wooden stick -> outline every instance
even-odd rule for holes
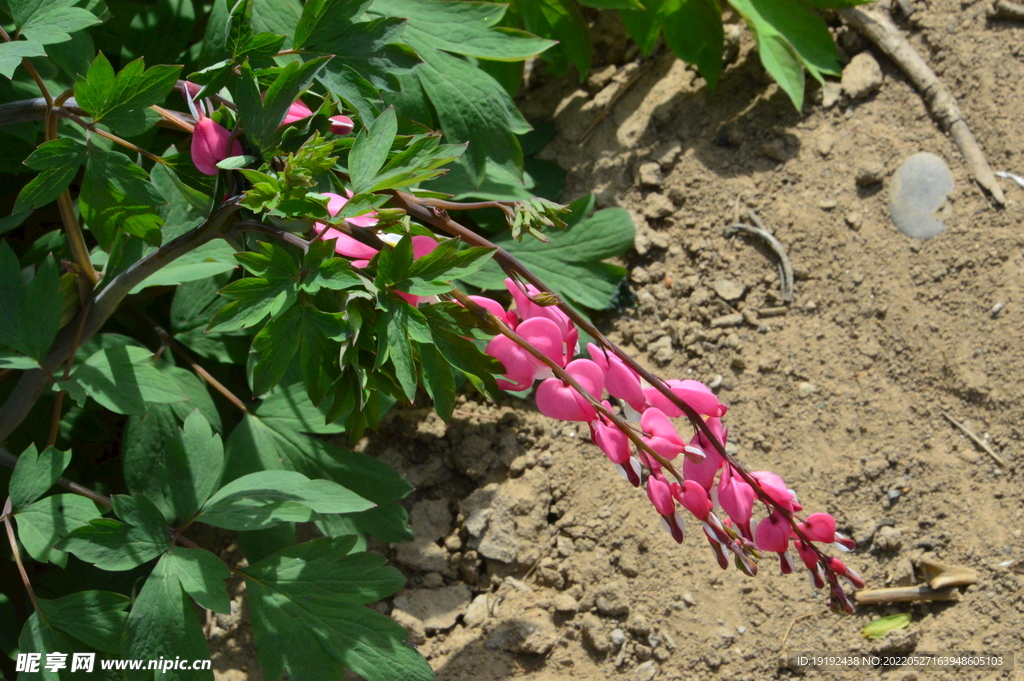
[[[965,425],[952,417],[947,413],[943,412],[943,416],[952,424],[962,431],[965,435],[986,452],[1000,467],[1006,468],[1006,461],[1001,457],[983,440],[978,436],[969,428]]]
[[[999,206],[1005,205],[1005,197],[981,148],[961,114],[956,100],[947,86],[943,84],[929,66],[902,35],[890,19],[877,12],[855,8],[839,9],[843,18],[859,32],[865,36],[895,62],[918,90],[932,114],[950,133],[962,154],[968,167],[976,182],[989,193]]]
[[[989,10],[989,16],[996,18],[1007,19],[1024,20],[1024,5],[1008,0],[997,0]]]
[[[854,595],[858,603],[862,605],[898,602],[954,601],[959,601],[960,595],[955,587],[939,590],[935,590],[927,586],[917,586],[915,587],[901,587],[863,590],[857,591]]]

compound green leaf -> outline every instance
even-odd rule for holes
[[[75,529],[56,545],[58,549],[72,553],[83,561],[94,564],[102,570],[115,571],[129,570],[150,560],[165,552],[172,543],[162,513],[145,497],[132,497],[116,494],[113,499],[115,513],[125,522],[102,518],[91,521],[88,525]]]
[[[279,139],[279,128],[289,108],[298,96],[310,86],[317,74],[332,57],[326,56],[304,61],[292,61],[285,66],[266,90],[265,96],[261,93],[254,74],[247,64],[243,65],[241,78],[235,92],[239,115],[246,132],[246,138],[264,152],[269,151]]]
[[[404,18],[409,21],[403,38],[422,58],[427,59],[425,51],[442,50],[457,54],[498,61],[520,61],[536,55],[554,45],[555,41],[536,37],[515,29],[497,28],[506,10],[506,5],[481,2],[455,2],[447,0],[376,0],[369,11],[374,14]]]
[[[80,388],[104,407],[121,414],[145,414],[147,403],[173,403],[188,399],[182,388],[152,365],[152,354],[147,349],[132,345],[117,345],[99,350],[74,368],[69,382]]]
[[[146,69],[143,57],[130,62],[115,76],[109,60],[99,52],[85,76],[79,75],[75,85],[75,96],[79,106],[93,117],[94,122],[98,122],[108,116],[124,116],[130,113],[163,101],[174,86],[182,67],[162,64]]]
[[[99,651],[115,654],[119,651],[121,635],[128,617],[127,610],[132,601],[122,594],[103,591],[89,590],[76,592],[55,600],[38,599],[39,606],[51,626],[77,639]]]
[[[360,16],[373,0],[308,0],[304,5],[302,15],[295,28],[294,37],[294,47],[299,48],[318,45],[335,39],[344,34],[353,25],[351,20]]]
[[[20,33],[28,39],[46,45],[70,41],[72,37],[70,34],[100,23],[100,19],[87,10],[79,7],[63,7],[58,4],[42,12],[36,12],[27,23],[20,27]]]
[[[252,473],[228,483],[208,500],[198,518],[202,522],[227,529],[244,530],[261,529],[284,522],[304,522],[312,519],[314,513],[348,513],[366,510],[374,504],[336,483],[326,480],[311,480],[298,472],[275,470]]]
[[[182,523],[191,519],[219,486],[224,467],[223,444],[219,435],[215,434],[200,411],[196,409],[186,418],[182,429],[176,431],[166,442],[165,457],[170,505],[176,519]]]
[[[231,603],[224,580],[229,579],[231,574],[228,568],[216,555],[204,549],[196,549],[181,547],[175,547],[162,558],[166,563],[166,568],[169,573],[176,575],[181,585],[201,607],[220,613],[229,614]]]
[[[435,410],[444,422],[448,422],[451,418],[453,412],[456,393],[456,388],[454,376],[451,366],[445,361],[443,357],[433,344],[427,344],[417,343],[416,347],[420,356],[422,377],[425,389],[433,401]]]
[[[601,261],[620,254],[632,246],[634,235],[634,228],[628,212],[619,208],[609,208],[598,212],[564,230],[549,230],[550,243],[544,244],[534,239],[527,239],[519,244],[506,233],[494,238],[496,244],[510,251],[557,293],[584,307],[599,310],[607,308],[625,272],[622,268]],[[490,261],[478,272],[462,279],[468,283],[481,288],[496,290],[504,289],[505,274]],[[583,202],[575,202],[577,209],[583,209]]]
[[[0,242],[0,335],[0,345],[5,345],[38,361],[45,357],[58,332],[63,309],[63,296],[60,290],[59,275],[52,255],[48,255],[37,268],[34,278],[26,286],[21,279],[20,264],[7,242]]]
[[[369,127],[358,134],[351,150],[349,162],[354,194],[366,193],[372,186],[372,180],[385,162],[397,132],[397,118],[393,107],[388,107]]]
[[[362,606],[394,593],[404,581],[400,573],[384,564],[383,557],[369,553],[350,554],[354,537],[317,539],[282,550],[249,567],[245,572],[259,662],[268,678],[280,678],[286,670],[294,681],[318,681],[329,678],[342,678],[346,667],[369,681],[432,681],[434,674],[419,652],[403,643],[407,635],[401,627],[380,613]]]
[[[148,173],[119,152],[103,150],[92,145],[79,200],[82,216],[104,250],[110,250],[118,229],[137,236],[154,245],[161,245],[161,236],[160,226],[164,223],[159,210],[167,202],[149,180]]]
[[[32,180],[21,190],[14,208],[14,213],[38,209],[54,201],[70,184],[77,173],[79,168],[87,160],[87,151],[84,145],[67,137],[42,143],[24,162],[26,166],[41,172],[38,176]]]
[[[559,44],[546,52],[544,56],[548,61],[552,60],[563,69],[566,59],[575,65],[581,78],[585,78],[590,69],[592,45],[587,24],[573,0],[515,0],[513,5],[523,17],[526,30],[538,35],[549,36],[558,40]],[[554,59],[557,54],[562,59]]]
[[[9,492],[13,510],[20,511],[39,498],[56,483],[71,460],[72,456],[71,451],[61,451],[51,446],[39,453],[33,443],[20,455],[10,480]]]
[[[18,511],[15,516],[18,529],[18,537],[31,557],[40,562],[50,562],[61,567],[66,565],[67,553],[53,547],[73,530],[86,525],[92,520],[100,517],[101,513],[91,500],[76,494],[57,494],[45,497]]]
[[[0,43],[0,74],[11,80],[15,71],[22,62],[23,58],[46,56],[46,50],[41,43],[31,40],[17,40],[13,41]]]
[[[175,560],[166,553],[155,566],[135,600],[127,620],[122,648],[123,657],[127,658],[155,660],[173,654],[182,658],[196,660],[210,660],[210,651],[194,608],[183,591]],[[127,678],[131,681],[151,680],[155,678],[171,681],[214,681],[212,670],[168,669],[158,674],[144,671],[129,672]]]

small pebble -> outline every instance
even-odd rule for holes
[[[990,311],[990,315],[994,320],[1004,308],[1004,303],[999,302],[994,305]]]
[[[934,154],[925,152],[915,154],[903,162],[893,177],[890,188],[890,217],[901,233],[916,239],[930,239],[944,231],[944,216],[938,213],[946,204],[948,194],[954,190],[953,177],[943,160]]]

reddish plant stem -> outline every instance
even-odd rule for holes
[[[776,511],[787,520],[796,535],[818,554],[819,560],[824,561],[824,555],[813,543],[808,540],[799,527],[799,519],[790,511],[784,508],[768,495],[745,467],[740,464],[730,455],[703,418],[689,405],[672,392],[666,384],[614,344],[588,320],[558,298],[557,307],[579,327],[593,337],[602,346],[616,355],[644,380],[684,413],[695,429],[701,432],[714,448],[754,491],[760,501]],[[391,191],[391,203],[404,210],[412,217],[437,227],[471,245],[495,250],[494,259],[505,272],[511,276],[520,277],[541,291],[555,295],[543,282],[511,254],[485,238],[451,219],[444,210],[427,205],[418,197],[399,191]]]
[[[174,338],[154,320],[147,318],[152,327],[160,337],[163,344],[171,348],[172,352],[184,360],[197,375],[222,395],[237,408],[245,414],[251,414],[250,410],[240,398],[211,374],[195,360],[182,344]]]
[[[12,509],[12,502],[10,497],[8,496],[4,505],[2,515],[10,547],[25,588],[27,593],[34,608],[39,617],[46,620],[39,606],[32,586],[22,561],[16,538],[10,520]]]

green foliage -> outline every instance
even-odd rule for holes
[[[23,613],[1,649],[28,652],[96,652],[104,659],[210,658],[196,608],[231,611],[225,579],[241,576],[246,583],[258,658],[265,677],[312,681],[343,677],[346,669],[373,681],[432,679],[430,668],[394,622],[367,606],[401,588],[402,575],[366,550],[368,537],[386,543],[413,539],[403,500],[413,488],[378,458],[348,450],[395,405],[432,404],[442,419],[451,420],[459,389],[496,397],[502,364],[482,351],[493,332],[452,298],[459,280],[487,286],[497,278],[493,251],[439,235],[398,208],[408,196],[443,198],[481,196],[501,202],[500,243],[549,274],[566,299],[594,309],[604,308],[623,271],[600,261],[626,249],[633,233],[619,210],[583,217],[593,204],[580,203],[569,217],[557,202],[565,171],[524,158],[520,136],[531,130],[510,96],[523,60],[553,49],[556,41],[514,28],[518,11],[530,17],[526,29],[559,35],[558,58],[588,69],[585,13],[567,0],[502,4],[436,0],[227,0],[139,3],[119,0],[5,0],[0,9],[13,40],[0,44],[0,105],[29,97],[55,102],[51,120],[0,120],[5,142],[0,171],[25,173],[6,189],[13,214],[0,217],[0,374],[2,400],[28,399],[29,416],[4,446],[23,450],[7,488],[20,556],[32,577],[59,587],[31,604],[0,599],[0,612]],[[228,535],[236,539],[248,563],[225,564],[218,545],[197,547],[192,538]],[[153,670],[97,671],[99,678],[156,680]],[[311,523],[323,537],[295,545],[296,523]],[[158,678],[211,679],[210,671],[166,670]],[[634,1],[595,3],[619,10],[638,9]],[[26,399],[18,390],[39,378],[41,387]],[[40,671],[39,678],[67,679],[65,671]],[[229,153],[227,135],[242,145]]]

